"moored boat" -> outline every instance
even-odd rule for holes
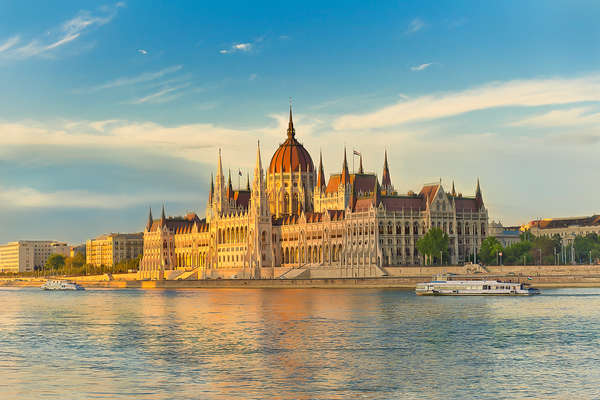
[[[41,287],[41,289],[46,290],[84,290],[84,287],[74,282],[66,280],[47,280]]]
[[[486,295],[523,296],[535,295],[540,293],[539,289],[527,286],[527,284],[494,280],[449,280],[445,277],[441,277],[425,283],[418,283],[414,292],[418,295],[447,296]]]

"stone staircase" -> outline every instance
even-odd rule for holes
[[[278,279],[291,279],[308,278],[310,275],[309,270],[306,268],[299,268],[295,267],[297,268],[292,268],[281,275],[280,275]]]

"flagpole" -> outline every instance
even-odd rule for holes
[[[352,157],[353,163],[352,161],[353,167],[353,174],[355,173],[354,160],[355,153],[354,155],[355,150],[353,147]]]

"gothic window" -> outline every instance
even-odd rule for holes
[[[392,222],[389,222],[388,225],[387,233],[390,234],[392,234],[393,227]]]
[[[485,235],[485,225],[483,222],[481,225],[481,235]]]
[[[381,221],[379,224],[379,234],[383,234],[383,224]]]
[[[410,226],[409,222],[406,222],[405,225],[405,232],[404,230],[405,235],[409,235],[410,233]]]

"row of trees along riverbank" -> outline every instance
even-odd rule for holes
[[[73,276],[96,275],[107,273],[126,273],[129,271],[138,269],[142,255],[135,258],[122,261],[111,267],[102,265],[98,267],[86,263],[85,255],[78,253],[73,257],[68,257],[58,254],[53,254],[49,256],[44,266],[34,267],[34,271],[17,273],[19,276],[54,276],[58,275],[65,276]],[[17,274],[3,273],[4,276]]]
[[[472,261],[480,262],[486,265],[531,265],[535,264],[540,265],[591,264],[597,263],[600,258],[600,238],[596,233],[591,233],[584,236],[576,236],[572,244],[563,245],[560,235],[550,237],[533,235],[529,232],[525,232],[520,235],[520,241],[504,247],[495,237],[489,237],[485,239],[476,254],[471,254],[468,259]],[[430,265],[446,265],[450,261],[449,252],[449,236],[438,228],[431,228],[422,238],[417,241],[416,246],[419,253],[425,256],[425,264]]]

